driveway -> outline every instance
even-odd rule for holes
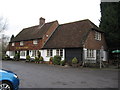
[[[44,64],[26,63],[23,61],[3,61],[2,64],[2,68],[5,69],[10,70],[14,72],[19,76],[20,80],[20,88],[117,88],[118,86],[118,70],[113,69],[111,70],[105,69],[99,70],[101,69],[94,69],[82,68],[84,69],[78,68],[65,67],[50,65]]]

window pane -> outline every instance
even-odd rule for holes
[[[38,41],[37,40],[33,40],[33,44],[38,44]]]
[[[20,56],[25,56],[25,51],[20,51]]]
[[[60,54],[61,58],[63,55],[63,51],[64,50],[60,49]]]
[[[34,50],[32,50],[32,57],[35,57],[36,55],[36,51]]]
[[[12,46],[15,46],[15,43],[12,43]]]
[[[59,49],[56,50],[56,55],[59,55]]]
[[[21,41],[20,43],[21,47],[23,45],[23,41]]]

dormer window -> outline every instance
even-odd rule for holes
[[[13,41],[12,46],[15,46],[15,43]]]
[[[48,37],[48,35],[45,36]]]
[[[23,41],[21,41],[20,44],[20,46],[23,46]]]
[[[38,44],[38,40],[33,40],[33,44]]]
[[[96,31],[95,34],[95,39],[97,40],[101,40],[101,33]]]

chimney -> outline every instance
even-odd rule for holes
[[[10,39],[11,42],[14,38],[14,35],[12,35]]]
[[[44,23],[45,25],[45,19],[41,17],[39,20],[39,24],[41,27]]]

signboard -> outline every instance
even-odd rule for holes
[[[14,48],[19,50],[20,49],[28,49],[28,47],[18,47]]]

